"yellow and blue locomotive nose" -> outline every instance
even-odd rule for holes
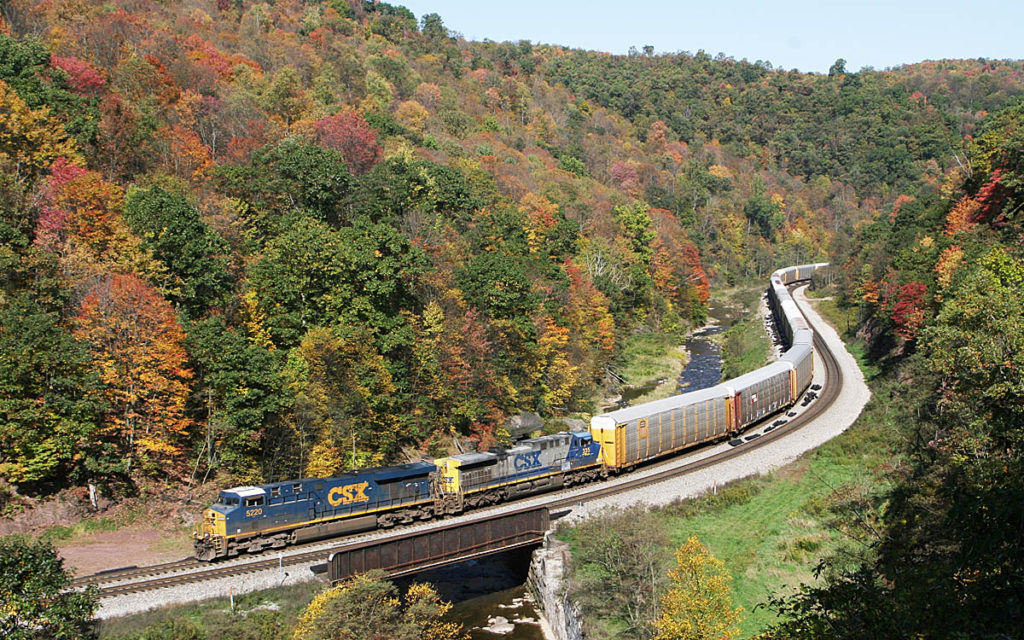
[[[214,510],[209,508],[204,511],[201,522],[198,525],[194,533],[195,539],[202,539],[215,536],[225,536],[226,532],[225,516]]]

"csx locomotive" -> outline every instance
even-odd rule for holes
[[[194,533],[196,558],[208,560],[381,527],[414,522],[602,478],[699,444],[735,435],[747,427],[794,404],[811,383],[814,369],[813,332],[788,293],[787,285],[804,280],[828,266],[825,262],[781,269],[772,274],[769,299],[787,349],[777,362],[713,387],[606,413],[592,418],[589,431],[564,432],[521,441],[513,447],[457,455],[424,462],[354,471],[329,478],[311,478],[224,490],[204,514]]]

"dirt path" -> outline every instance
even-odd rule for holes
[[[58,543],[58,553],[65,561],[65,566],[74,570],[75,576],[83,576],[107,570],[131,566],[144,566],[178,560],[192,554],[191,545],[186,535],[154,529],[125,528],[121,530],[101,532],[81,537],[66,543]]]

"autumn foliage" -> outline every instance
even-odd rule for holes
[[[182,454],[192,422],[185,410],[192,376],[183,342],[185,336],[170,305],[142,280],[133,275],[112,275],[98,280],[90,287],[82,301],[75,322],[75,336],[89,346],[93,365],[99,372],[110,408],[107,417],[106,435],[115,441],[124,458],[125,472],[131,472],[137,464],[149,473],[160,472],[173,474],[182,469]]]
[[[58,252],[62,243],[69,242],[83,245],[96,256],[103,256],[109,253],[123,228],[120,222],[120,210],[123,205],[123,190],[120,186],[103,180],[98,173],[70,163],[66,158],[58,158],[51,168],[51,174],[42,193],[44,203],[36,237],[37,243]]]
[[[51,60],[51,66],[62,70],[68,74],[71,85],[79,92],[86,95],[97,95],[107,82],[104,76],[97,68],[85,61],[72,56],[66,57],[52,55]]]
[[[927,291],[927,286],[917,281],[900,286],[892,302],[892,309],[891,318],[896,325],[895,333],[906,340],[913,339],[924,322],[926,315],[925,295]]]
[[[363,118],[353,112],[345,112],[340,114],[323,118],[317,121],[314,126],[320,142],[323,146],[341,151],[353,173],[360,174],[367,172],[382,156],[381,149],[377,142],[376,135]]]
[[[69,138],[62,123],[52,117],[50,109],[44,106],[33,110],[4,80],[0,78],[0,161],[15,178],[35,177],[59,157],[79,158],[75,145]]]
[[[879,218],[901,228],[928,202],[908,181],[914,175],[947,192],[951,132],[971,130],[977,118],[960,93],[938,100],[923,69],[845,75],[850,83],[701,54],[607,56],[530,43],[470,42],[448,31],[436,14],[422,19],[384,2],[105,3],[87,0],[68,6],[10,0],[0,41],[0,249],[4,293],[42,306],[39,322],[88,346],[91,370],[73,372],[86,381],[100,376],[107,403],[88,462],[65,454],[38,457],[49,470],[69,468],[100,482],[116,452],[131,460],[129,479],[151,464],[198,461],[197,475],[249,482],[379,464],[497,442],[509,417],[525,411],[586,420],[597,408],[630,334],[657,332],[677,339],[704,321],[712,286],[760,282],[779,265],[824,260],[837,232]],[[949,230],[965,254],[911,279],[886,279],[886,271],[849,274],[908,337],[917,331],[930,302],[890,284],[955,280],[970,259],[969,234],[990,205],[1015,197],[1011,173],[989,189],[978,183],[962,216],[949,214]],[[1003,96],[1016,92],[1008,63],[990,69]],[[970,159],[978,169],[1011,162],[1003,152]],[[34,378],[8,387],[39,397]],[[939,253],[948,247],[941,237],[920,253]],[[937,129],[926,145],[905,142]],[[952,87],[952,71],[933,75]],[[827,117],[812,105],[836,105]],[[835,137],[823,141],[819,123]]]
[[[429,584],[412,584],[401,598],[394,585],[387,581],[384,572],[374,571],[355,576],[348,582],[325,590],[316,595],[301,615],[292,640],[317,640],[337,637],[356,639],[394,638],[401,640],[463,640],[469,636],[462,631],[462,625],[446,621],[445,616],[453,606],[441,599],[435,589]]]
[[[725,569],[724,563],[714,557],[696,537],[691,537],[675,552],[676,566],[668,572],[672,585],[661,599],[661,613],[655,624],[657,631],[656,640],[699,640],[711,638],[726,639],[737,637],[740,631],[735,625],[739,621],[741,609],[732,607],[730,592],[731,577]]]

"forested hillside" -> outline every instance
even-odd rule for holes
[[[840,290],[846,304],[860,310],[861,335],[872,349],[873,357],[899,385],[888,400],[901,418],[899,451],[905,462],[887,472],[896,484],[891,492],[861,492],[838,510],[862,544],[862,554],[827,559],[820,568],[824,581],[777,605],[794,619],[776,628],[771,637],[835,637],[1020,638],[1024,601],[1024,431],[1024,189],[1024,102],[1020,101],[981,120],[959,167],[941,185],[899,198],[889,212],[864,225],[840,255],[844,276]]]
[[[839,60],[829,76],[800,74],[703,54],[613,56],[521,43],[468,42],[450,34],[436,13],[418,18],[402,7],[354,0],[252,2],[200,0],[179,3],[10,0],[0,10],[0,471],[4,493],[43,494],[91,482],[118,496],[152,479],[237,483],[330,473],[448,451],[457,439],[486,447],[498,440],[509,415],[533,410],[545,417],[587,416],[628,335],[643,332],[681,334],[702,322],[710,285],[763,277],[779,265],[827,258],[831,243],[849,255],[854,228],[898,227],[967,178],[976,190],[994,189],[976,152],[966,153],[963,141],[983,116],[1023,90],[1020,63],[938,62],[890,71],[847,72]],[[880,303],[894,308],[918,290],[880,270],[887,260],[861,259],[869,274],[850,287],[879,283]],[[888,320],[911,334],[921,326],[917,306]],[[956,252],[935,232],[929,245],[905,259]],[[936,276],[924,283],[935,306]],[[1016,185],[1006,169],[1001,190]],[[966,261],[972,245],[956,241]]]

